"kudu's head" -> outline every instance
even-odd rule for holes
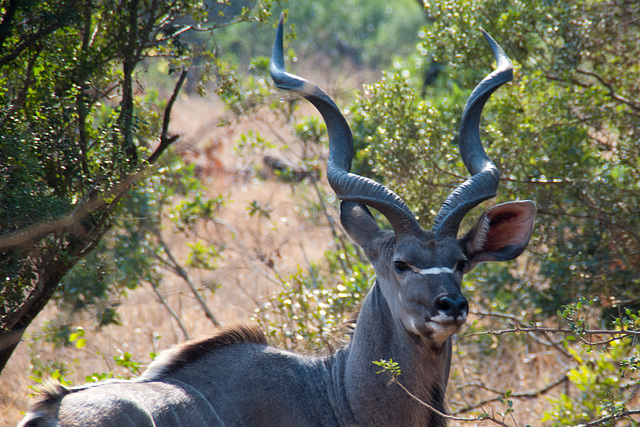
[[[457,237],[459,226],[464,216],[482,201],[495,197],[499,179],[499,172],[482,147],[480,138],[479,121],[484,104],[498,87],[512,79],[512,64],[498,44],[483,31],[497,61],[497,69],[482,80],[472,93],[466,105],[461,122],[459,145],[462,158],[471,176],[450,194],[441,207],[431,231],[423,230],[406,204],[393,191],[370,179],[349,172],[353,155],[352,135],[347,122],[334,102],[317,86],[297,76],[285,72],[283,54],[283,18],[281,17],[271,58],[271,76],[277,88],[293,91],[306,98],[319,110],[326,124],[330,142],[330,149],[327,173],[328,181],[341,201],[341,221],[349,236],[363,249],[374,266],[382,292],[394,317],[400,322],[408,334],[419,337],[439,347],[466,322],[469,305],[460,291],[462,276],[480,262],[512,260],[522,253],[529,241],[535,216],[535,206],[532,201],[509,202],[489,208],[480,218],[475,226],[461,238]],[[383,214],[392,226],[393,231],[382,230],[376,223],[366,206],[374,208]]]

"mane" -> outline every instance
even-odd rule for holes
[[[37,414],[37,418],[45,418],[50,417],[55,419],[58,406],[63,397],[73,392],[72,390],[64,386],[58,382],[51,381],[47,381],[39,387],[33,399],[30,401],[29,406],[28,413]]]
[[[264,332],[257,326],[238,325],[223,330],[211,337],[186,342],[160,354],[160,356],[152,363],[144,374],[140,378],[140,380],[155,380],[162,376],[176,371],[194,362],[219,348],[237,344],[247,343],[251,343],[263,345],[268,345]]]

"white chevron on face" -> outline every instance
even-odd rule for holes
[[[452,269],[445,267],[432,267],[434,268],[422,269],[417,269],[416,272],[423,275],[430,275],[447,274],[451,274],[456,273]]]

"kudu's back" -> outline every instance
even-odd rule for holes
[[[346,420],[338,420],[326,392],[330,387],[330,359],[309,357],[276,349],[266,345],[263,334],[258,329],[241,326],[226,330],[213,337],[188,343],[162,354],[141,377],[133,380],[111,380],[68,389],[59,385],[45,387],[20,426],[91,426],[112,427],[147,426],[294,426],[333,426],[351,424]]]

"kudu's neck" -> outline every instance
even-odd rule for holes
[[[449,338],[442,348],[433,348],[429,341],[406,332],[399,319],[393,315],[381,291],[379,283],[376,282],[364,301],[357,319],[357,325],[351,343],[340,356],[344,357],[344,386],[348,401],[356,421],[360,425],[383,425],[436,426],[445,425],[444,419],[426,408],[410,396],[397,384],[389,382],[389,373],[377,373],[382,369],[373,363],[382,359],[397,362],[402,372],[397,379],[403,385],[414,395],[435,408],[444,411],[444,395],[449,372],[451,353],[451,343]]]

